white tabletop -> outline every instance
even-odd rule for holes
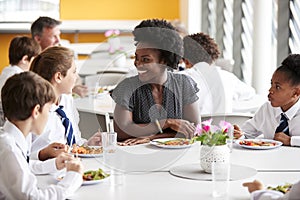
[[[88,97],[82,98],[78,98],[74,100],[74,103],[76,107],[78,110],[79,111],[96,114],[104,115],[108,112],[111,116],[113,114],[115,103],[108,93],[105,95],[104,95],[99,98],[92,99]]]
[[[105,52],[107,52],[109,48],[109,45],[106,39],[106,41],[99,43],[101,42],[95,43],[72,43],[68,44],[68,47],[75,51],[78,55],[87,55],[98,56],[96,55],[91,55],[93,54]],[[120,40],[120,45],[122,48],[122,50],[128,54],[134,54],[134,52],[136,48],[134,44],[133,36],[119,36]]]
[[[115,67],[114,64],[114,58],[111,58],[108,57],[104,58],[98,58],[82,60],[76,60],[75,63],[77,67],[79,75],[82,76],[92,75],[103,72],[110,72],[123,73],[127,73],[131,70],[135,68],[133,62],[135,61],[132,59],[126,59],[126,63],[125,63],[124,67]]]
[[[212,182],[186,179],[173,176],[169,173],[168,169],[173,166],[183,164],[199,162],[200,149],[198,144],[186,149],[177,150],[163,149],[146,144],[129,147],[119,147],[123,151],[129,153],[119,162],[132,162],[128,166],[142,169],[146,169],[145,172],[124,172],[123,185],[113,185],[109,180],[95,185],[83,186],[69,199],[87,199],[91,200],[96,199],[120,199],[124,200],[129,199],[159,199],[185,199],[203,199],[207,200],[212,199]],[[273,165],[273,168],[269,168],[268,171],[259,172],[252,177],[235,181],[230,181],[229,186],[229,200],[238,200],[249,199],[250,196],[246,188],[242,186],[242,182],[252,181],[255,179],[261,180],[267,186],[275,186],[287,183],[294,183],[300,179],[300,167],[296,173],[288,170],[297,167],[299,163],[295,163],[296,160],[290,155],[296,155],[300,149],[292,147],[281,147],[277,149],[271,150],[250,151],[245,149],[238,149],[234,148],[231,156],[232,162],[241,165],[246,165],[251,167],[256,166],[260,169],[265,169],[265,166],[269,166],[269,162],[277,162],[277,165]],[[103,165],[103,157],[97,158],[82,158],[86,170],[101,168],[106,169],[106,166]],[[44,187],[49,184],[56,183],[55,177],[49,175],[44,176],[38,176],[39,186]],[[150,166],[158,166],[158,162],[165,166],[159,170],[154,172],[146,172]],[[275,157],[277,155],[276,161],[272,161]],[[240,159],[245,156],[248,159]],[[278,169],[283,170],[278,173]],[[164,161],[166,159],[170,160]]]

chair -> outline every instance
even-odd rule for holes
[[[204,121],[209,119],[212,118],[213,120],[212,124],[217,124],[222,120],[224,120],[232,124],[235,124],[239,126],[242,126],[244,122],[253,117],[253,114],[247,113],[231,113],[229,114],[219,114],[205,115],[201,115],[201,121]]]

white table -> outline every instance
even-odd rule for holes
[[[79,55],[93,56],[92,54],[107,52],[108,52],[109,46],[109,45],[106,40],[105,42],[89,43],[72,43],[68,44],[68,47],[72,49]],[[129,53],[133,53],[133,55],[136,48],[134,44],[133,36],[119,36],[121,44],[120,45],[123,49],[123,51]]]
[[[109,94],[108,94],[101,97],[102,98],[92,99],[88,97],[75,99],[74,103],[79,113],[80,120],[79,125],[82,135],[82,137],[86,138],[90,138],[100,127],[104,132],[106,130],[106,126],[105,115],[107,112],[112,117],[115,105],[115,103],[112,99]]]
[[[182,150],[180,157],[176,160],[164,169],[153,172],[146,172],[149,165],[155,166],[153,163],[162,161],[169,157],[173,157],[179,152],[154,147],[145,144],[131,147],[122,147],[120,148],[134,155],[135,160],[127,160],[127,158],[122,159],[133,163],[130,165],[146,169],[144,172],[126,172],[124,176],[124,181],[122,185],[112,185],[109,181],[94,185],[82,186],[71,199],[87,199],[91,200],[96,199],[120,199],[124,200],[139,199],[143,199],[150,200],[154,199],[163,200],[171,198],[177,200],[185,199],[194,200],[203,199],[208,200],[213,199],[212,194],[212,181],[198,181],[175,177],[168,172],[169,167],[181,164],[193,163],[199,161],[199,145],[195,145],[188,149]],[[230,181],[229,186],[229,200],[238,200],[249,199],[250,196],[246,188],[242,186],[242,182],[252,181],[255,179],[261,180],[266,185],[274,186],[287,183],[294,183],[300,179],[300,169],[296,172],[290,172],[290,166],[294,167],[295,159],[287,155],[294,155],[300,150],[297,148],[280,147],[277,151],[271,150],[259,151],[255,151],[255,155],[260,155],[247,158],[253,162],[260,162],[260,164],[251,164],[262,168],[269,163],[270,159],[274,157],[274,155],[278,155],[277,162],[287,162],[279,166],[275,166],[267,171],[259,172],[254,176],[242,180]],[[103,160],[101,156],[100,158],[83,158],[83,162],[85,170],[101,168],[105,168],[103,165]],[[249,151],[245,149],[238,149],[234,148],[231,156],[233,161],[240,165],[247,164],[248,161],[240,159],[239,155],[246,157],[249,155]],[[46,176],[38,176],[39,186],[44,187],[49,184],[57,182],[50,174]],[[155,156],[157,160],[150,159],[150,154],[159,153]],[[278,172],[278,168],[283,170]]]
[[[125,63],[124,67],[115,67],[114,64],[114,60],[115,59],[106,57],[107,58],[98,58],[82,60],[76,60],[75,63],[76,64],[79,75],[83,77],[88,75],[92,75],[103,72],[122,73],[128,73],[130,70],[135,68],[133,62],[135,61],[132,59],[126,59],[126,63]]]

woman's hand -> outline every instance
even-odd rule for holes
[[[234,133],[233,134],[235,139],[236,139],[240,138],[243,134],[243,133],[239,126],[237,125],[233,125],[234,127]]]
[[[148,137],[141,137],[139,138],[134,138],[128,139],[123,142],[121,142],[117,143],[121,146],[130,146],[140,144],[148,143],[150,142],[150,138]]]
[[[283,132],[279,132],[275,134],[273,139],[279,141],[280,141],[284,144],[282,145],[289,146],[290,146],[291,137],[287,135]]]
[[[192,138],[194,136],[195,128],[196,128],[194,124],[195,123],[190,123],[189,121],[181,119],[167,119],[166,122],[165,126],[163,126],[163,129],[168,128],[170,128],[175,131],[180,133],[184,134],[186,138]]]
[[[243,183],[243,186],[248,188],[248,191],[251,193],[257,190],[262,190],[263,188],[263,184],[257,180],[252,181],[254,182],[249,182]]]

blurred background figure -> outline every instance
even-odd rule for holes
[[[59,21],[49,17],[41,16],[43,17],[40,17],[32,23],[31,28],[31,32],[32,38],[38,42],[43,50],[49,47],[55,46],[59,46],[61,45],[61,41],[60,36],[61,32],[59,26],[60,24],[61,26],[61,21]],[[86,96],[88,93],[88,89],[86,86],[82,85],[82,82],[79,76],[78,77],[76,83],[76,84],[73,89],[72,92],[82,97]]]
[[[11,40],[9,48],[9,61],[10,65],[4,68],[0,76],[0,96],[1,94],[1,90],[7,79],[15,74],[23,72],[29,70],[30,64],[34,57],[38,55],[40,53],[41,49],[38,43],[34,40],[33,39],[26,36],[17,36]],[[0,102],[0,126],[3,126],[5,120],[4,118],[1,101]]]
[[[186,69],[183,73],[192,77],[197,83],[200,90],[198,94],[200,101],[200,110],[201,114],[231,113],[235,111],[233,107],[234,102],[247,101],[255,97],[256,93],[254,88],[246,84],[239,79],[232,73],[222,69],[221,67],[215,65],[215,61],[219,58],[220,51],[214,39],[204,33],[199,33],[190,35],[184,37],[184,57],[183,59],[185,63]]]

